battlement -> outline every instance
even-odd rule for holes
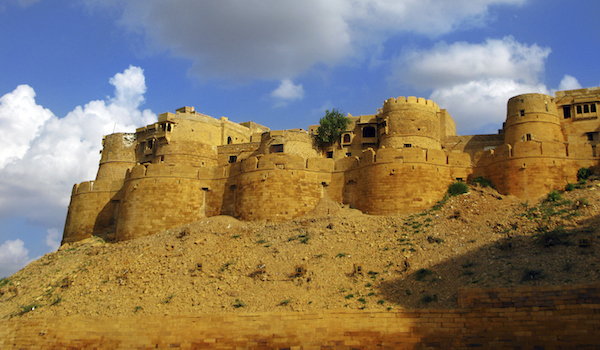
[[[402,96],[397,98],[391,98],[385,101],[383,107],[383,114],[391,110],[396,109],[406,108],[412,105],[418,105],[432,108],[437,112],[441,111],[439,107],[436,103],[431,100],[426,99],[421,97],[416,97],[412,96],[406,97]]]
[[[230,215],[243,220],[276,220],[296,218],[314,209],[323,197],[353,206],[366,213],[386,215],[418,211],[430,207],[443,198],[451,182],[482,176],[492,181],[500,193],[518,196],[522,200],[536,199],[554,189],[564,188],[566,181],[575,181],[579,167],[598,167],[597,146],[600,142],[598,118],[600,87],[557,93],[557,98],[542,94],[525,94],[513,97],[507,102],[507,120],[499,135],[456,136],[454,122],[448,113],[431,100],[412,96],[386,99],[377,115],[349,116],[350,128],[341,136],[339,145],[320,147],[313,133],[318,126],[311,126],[308,133],[304,129],[273,130],[251,122],[237,124],[222,116],[218,119],[199,113],[192,107],[178,108],[175,113],[160,113],[158,122],[139,128],[135,134],[114,134],[105,137],[99,171],[95,180],[74,185],[65,228],[64,241],[75,241],[100,232],[115,232],[117,240],[131,239],[215,215]]]
[[[72,195],[84,194],[94,192],[116,192],[120,190],[123,185],[123,180],[97,180],[95,181],[87,181],[77,184],[73,185]]]

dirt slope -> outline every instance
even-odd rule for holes
[[[458,289],[472,287],[574,284],[598,281],[600,276],[597,258],[598,212],[600,205],[600,183],[591,180],[581,189],[563,193],[562,200],[528,205],[512,197],[502,196],[490,188],[472,187],[470,193],[449,198],[438,210],[432,209],[410,215],[392,216],[371,216],[333,202],[322,201],[314,211],[298,219],[284,222],[242,222],[230,217],[214,217],[152,236],[125,242],[109,243],[97,237],[61,247],[58,251],[46,255],[0,283],[0,318],[37,315],[147,315],[337,309],[456,308]],[[580,239],[590,239],[590,247],[579,247]],[[362,273],[355,273],[356,265],[361,268]]]

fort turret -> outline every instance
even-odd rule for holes
[[[565,141],[556,105],[553,97],[543,94],[531,93],[516,96],[508,100],[507,111],[507,118],[504,129],[505,131],[505,143],[513,146],[518,142],[527,141],[550,142],[563,142]]]
[[[127,170],[131,170],[136,163],[135,152],[135,148],[136,138],[135,134],[123,133],[116,133],[114,134],[108,135],[103,138],[103,148],[101,152],[101,158],[97,175],[95,180],[124,180]]]
[[[421,98],[411,96],[407,98],[403,97],[391,98],[385,101],[380,116],[381,122],[379,131],[380,147],[383,146],[387,148],[401,148],[418,147],[426,149],[441,149],[441,140],[440,121],[438,115],[440,111],[439,107],[435,102]]]

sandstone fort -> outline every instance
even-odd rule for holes
[[[308,131],[300,129],[276,131],[252,122],[234,123],[223,117],[218,119],[196,112],[193,107],[182,107],[174,113],[161,113],[157,122],[137,129],[135,133],[117,133],[105,136],[96,180],[76,184],[73,189],[64,231],[63,243],[78,241],[94,235],[106,235],[117,240],[129,240],[215,215],[228,215],[245,220],[284,220],[297,217],[313,209],[322,197],[348,204],[366,213],[388,215],[417,211],[431,206],[442,199],[451,183],[481,177],[491,180],[500,193],[513,195],[524,201],[536,199],[554,189],[562,189],[567,183],[575,182],[578,169],[598,167],[600,87],[556,92],[554,97],[542,94],[526,94],[513,97],[508,101],[506,121],[497,134],[457,136],[452,116],[433,101],[414,97],[389,98],[373,115],[349,116],[351,123],[338,144],[328,149],[319,148],[314,136],[318,126],[309,126]]]

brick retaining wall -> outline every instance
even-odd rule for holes
[[[91,317],[83,316],[38,318],[26,317],[0,321],[0,349],[198,349],[202,348],[235,349],[444,349],[451,348],[559,349],[568,348],[594,349],[600,347],[600,285],[581,286],[468,289],[459,293],[459,309],[443,310],[361,311],[357,310],[246,314],[227,314],[172,316]]]

